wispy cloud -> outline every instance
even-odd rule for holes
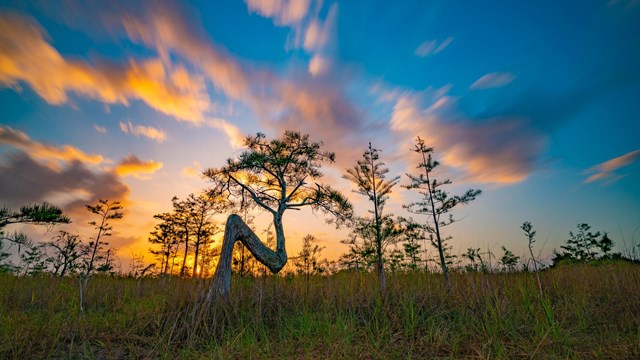
[[[137,125],[133,124],[129,121],[127,122],[120,122],[119,125],[120,129],[123,133],[130,134],[136,137],[145,137],[152,140],[162,143],[166,140],[166,133],[161,130],[151,126]]]
[[[423,138],[428,145],[436,148],[438,156],[442,158],[444,163],[462,172],[468,181],[502,185],[514,184],[524,181],[535,168],[539,157],[545,145],[545,137],[529,128],[522,119],[512,118],[499,118],[481,121],[469,119],[459,112],[454,98],[432,91],[428,93],[403,92],[399,94],[395,101],[391,121],[391,129],[402,138],[403,143],[410,144],[414,142],[416,136]]]
[[[65,162],[60,168],[52,168],[36,161],[25,152],[11,157],[8,163],[0,164],[0,198],[6,206],[20,206],[25,204],[46,201],[56,201],[56,204],[63,207],[66,213],[74,215],[84,215],[86,211],[83,205],[97,202],[97,199],[126,200],[130,192],[129,188],[116,173],[109,171],[100,171],[90,170],[83,162],[76,160]],[[66,195],[61,197],[61,193]]]
[[[106,128],[107,127],[100,126],[96,124],[93,125],[94,128],[98,133],[105,134],[108,132]]]
[[[418,46],[414,52],[415,55],[421,57],[425,57],[432,54],[436,54],[442,51],[450,45],[454,39],[453,37],[449,37],[444,40],[445,41],[439,42],[436,40],[427,40],[423,42]]]
[[[86,163],[97,165],[107,161],[104,157],[98,154],[90,154],[70,145],[63,145],[59,146],[32,140],[26,133],[19,131],[7,126],[0,126],[0,144],[5,144],[24,151],[32,157],[45,160],[80,161]]]
[[[257,13],[264,17],[272,18],[277,25],[286,26],[296,25],[300,23],[309,11],[311,0],[245,0],[246,4],[251,12]]]
[[[115,167],[115,171],[118,175],[123,176],[133,176],[140,179],[149,179],[148,175],[152,174],[163,167],[163,163],[151,160],[147,161],[143,161],[134,155],[128,155]]]
[[[512,82],[516,78],[513,74],[506,72],[492,72],[484,75],[474,82],[470,87],[470,89],[474,90],[494,88],[501,87],[506,85]]]
[[[338,6],[336,2],[330,5],[329,10],[325,18],[321,18],[320,13],[323,5],[322,1],[313,2],[309,0],[245,0],[250,13],[257,13],[264,17],[271,18],[276,26],[289,26],[292,30],[292,36],[287,43],[295,48],[302,48],[312,56],[308,66],[309,73],[313,76],[318,76],[328,72],[332,63],[330,54],[335,35],[335,24],[338,10]]]
[[[585,173],[592,174],[583,182],[588,183],[598,181],[602,181],[606,180],[610,182],[613,182],[626,175],[623,174],[616,174],[616,171],[631,164],[639,158],[640,158],[640,149],[639,149],[596,165],[587,170]]]
[[[184,167],[182,171],[183,175],[190,177],[201,178],[202,176],[203,168],[201,164],[197,161],[193,161],[193,166]]]
[[[157,59],[150,59],[142,61],[131,59],[123,64],[104,61],[92,63],[76,59],[64,58],[47,40],[47,35],[37,22],[31,18],[17,13],[0,13],[0,85],[19,88],[20,83],[26,83],[40,96],[49,103],[55,105],[68,103],[68,94],[72,93],[109,104],[117,103],[127,105],[132,100],[140,100],[157,110],[180,120],[198,122],[203,118],[203,114],[209,106],[209,99],[202,79],[192,75],[182,66],[169,66]]]

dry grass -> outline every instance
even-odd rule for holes
[[[303,278],[272,277],[263,279],[233,279],[231,301],[205,310],[199,299],[208,286],[206,282],[187,279],[160,279],[94,278],[90,284],[85,300],[85,314],[78,313],[77,280],[46,277],[20,278],[0,274],[0,359],[62,358],[146,358],[150,359],[199,358],[299,358],[306,359],[329,358],[361,359],[396,358],[602,358],[629,359],[640,358],[640,266],[622,263],[597,266],[577,265],[549,270],[541,273],[546,297],[540,298],[532,274],[453,274],[453,294],[447,297],[439,274],[394,274],[389,277],[389,287],[386,299],[379,298],[375,275],[346,273],[312,279],[307,289]]]

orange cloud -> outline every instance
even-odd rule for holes
[[[518,119],[494,119],[486,121],[472,121],[456,114],[453,99],[446,96],[436,96],[426,109],[420,106],[420,95],[405,93],[398,97],[394,107],[391,122],[391,130],[404,136],[407,143],[412,143],[417,135],[423,138],[428,145],[436,148],[438,156],[442,158],[444,164],[463,171],[469,181],[484,183],[505,184],[514,184],[524,181],[533,170],[538,157],[544,147],[544,139],[532,130],[527,128],[525,123]]]
[[[138,178],[145,179],[144,175],[149,175],[154,173],[158,170],[163,167],[163,163],[151,160],[149,161],[144,161],[140,159],[134,155],[129,155],[122,160],[115,168],[116,173],[121,176],[128,176],[130,175]]]
[[[625,175],[620,175],[616,176],[615,171],[619,169],[627,166],[634,162],[636,159],[640,158],[640,149],[639,149],[601,163],[594,166],[586,171],[586,173],[593,173],[583,182],[588,183],[600,180],[611,179],[614,181]]]
[[[127,122],[120,122],[119,126],[120,126],[121,131],[127,134],[131,134],[137,137],[145,137],[156,141],[162,143],[166,138],[166,133],[161,130],[151,126],[135,125],[129,121]]]
[[[309,10],[310,0],[245,0],[248,7],[251,12],[255,12],[264,17],[273,18],[275,23],[278,25],[295,25],[300,23],[302,19],[306,16]]]
[[[84,61],[65,58],[46,41],[47,34],[33,19],[16,13],[2,13],[0,17],[0,84],[18,89],[21,82],[28,84],[35,92],[48,102],[55,105],[67,103],[69,92],[108,103],[117,103],[128,105],[130,100],[141,100],[154,109],[181,120],[199,122],[210,104],[203,79],[191,75],[181,66],[167,66],[158,60],[149,60],[141,62],[131,59],[127,64],[109,64],[104,62],[94,65]]]
[[[45,143],[41,143],[33,140],[25,133],[6,126],[0,126],[0,143],[9,145],[13,147],[21,150],[27,153],[32,157],[46,160],[79,161],[96,165],[107,161],[103,156],[96,154],[88,154],[77,148],[70,145],[57,146]]]

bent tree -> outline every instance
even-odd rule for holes
[[[228,159],[224,167],[207,169],[203,174],[210,179],[221,194],[233,199],[250,199],[249,204],[269,212],[273,217],[273,224],[276,235],[276,249],[274,250],[265,245],[243,220],[239,215],[232,214],[227,219],[220,256],[207,298],[209,300],[216,294],[227,298],[230,288],[231,268],[233,248],[236,241],[240,241],[259,262],[263,264],[273,273],[279,272],[287,262],[287,257],[283,224],[283,215],[288,209],[298,210],[304,207],[310,207],[330,215],[329,220],[338,225],[352,216],[352,206],[341,193],[328,186],[315,182],[324,175],[319,171],[322,164],[335,162],[335,153],[321,151],[322,142],[311,142],[308,135],[292,131],[286,131],[281,138],[269,140],[261,133],[246,138],[244,144],[246,148],[236,159]]]

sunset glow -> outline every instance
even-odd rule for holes
[[[435,149],[435,155],[442,163],[437,176],[452,178],[454,193],[471,187],[484,190],[478,200],[453,212],[460,222],[446,229],[456,254],[474,246],[496,250],[505,245],[521,256],[527,246],[519,226],[528,219],[538,230],[541,255],[546,257],[565,240],[577,223],[589,223],[594,229],[609,232],[618,249],[640,236],[640,64],[640,7],[637,1],[400,1],[138,1],[4,1],[0,13],[0,206],[15,207],[49,200],[64,209],[74,223],[54,228],[91,235],[90,216],[83,206],[101,199],[120,200],[124,206],[125,218],[113,222],[113,236],[109,241],[125,269],[136,255],[154,262],[147,239],[157,221],[153,215],[171,210],[171,197],[185,198],[210,186],[202,171],[220,166],[240,153],[244,136],[261,132],[274,139],[287,130],[301,131],[324,143],[323,150],[336,152],[336,163],[323,167],[323,181],[347,194],[359,215],[365,215],[369,206],[342,175],[360,159],[370,141],[378,149],[392,176],[401,176],[400,185],[409,183],[404,173],[414,173],[419,160],[411,150],[417,135]],[[306,210],[288,212],[284,218],[289,255],[294,256],[300,250],[302,237],[312,233],[325,248],[321,256],[334,260],[346,251],[347,231],[325,223],[323,215]],[[416,194],[397,185],[386,208],[388,212],[409,217],[402,205],[414,200]],[[38,241],[48,241],[53,233],[28,225],[13,225],[9,230],[23,230]],[[255,211],[257,234],[263,236],[272,219],[269,213]],[[228,213],[215,216],[222,225]]]

